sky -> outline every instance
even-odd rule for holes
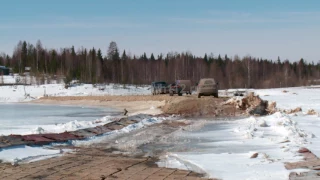
[[[105,55],[111,41],[117,42],[120,51],[126,50],[130,54],[140,55],[146,52],[149,56],[151,52],[155,54],[171,52],[184,52],[189,51],[198,56],[202,56],[206,53],[212,53],[216,56],[227,54],[231,56],[237,55],[242,56],[248,55],[276,60],[279,56],[281,60],[289,59],[291,61],[296,61],[302,58],[310,62],[316,62],[320,60],[318,46],[320,42],[320,1],[316,0],[303,1],[299,0],[270,0],[266,1],[250,0],[227,0],[223,1],[213,0],[112,0],[53,0],[49,1],[39,0],[12,0],[1,2],[0,19],[0,51],[11,55],[15,47],[21,39],[34,44],[40,39],[44,47],[58,49],[74,45],[76,49],[83,48],[100,48]]]

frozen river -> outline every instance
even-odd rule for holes
[[[72,130],[94,126],[93,124],[108,120],[102,117],[118,115],[120,113],[112,109],[104,108],[93,108],[77,106],[69,106],[49,105],[27,104],[0,104],[0,135],[17,134],[24,134],[35,133],[43,130],[49,132],[59,132],[67,130]]]

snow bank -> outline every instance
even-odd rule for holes
[[[61,133],[67,131],[73,131],[87,128],[94,127],[106,124],[113,121],[112,120],[116,117],[106,116],[105,117],[92,121],[78,121],[76,120],[65,123],[58,124],[54,125],[47,125],[35,128],[35,129],[30,132],[32,133],[22,133],[25,134],[35,134],[54,133]]]
[[[110,122],[112,122],[115,117],[109,116],[105,116],[105,117],[91,121],[81,121],[75,120],[64,123],[53,124],[45,125],[27,125],[13,126],[12,125],[10,129],[1,129],[0,131],[0,135],[20,134],[21,135],[34,134],[55,133],[62,133],[66,131],[73,131],[87,128],[94,127],[106,124]]]
[[[259,95],[262,99],[270,101],[274,101],[277,102],[277,107],[283,110],[287,110],[294,109],[300,106],[305,113],[309,109],[313,109],[318,112],[320,112],[320,99],[319,95],[320,91],[320,88],[312,87],[296,87],[294,88],[287,88],[271,89],[267,89],[255,90],[255,93]],[[288,92],[283,92],[286,91]]]
[[[289,172],[285,168],[281,162],[271,163],[263,156],[259,156],[254,159],[249,159],[252,153],[235,154],[221,153],[223,154],[201,154],[183,155],[179,155],[173,154],[168,157],[166,161],[159,162],[158,165],[163,166],[170,168],[177,168],[195,171],[195,172],[202,173],[204,172],[208,174],[208,177],[217,178],[225,180],[244,179],[274,180],[281,179],[288,179]]]
[[[309,133],[307,133],[296,125],[298,124],[293,120],[292,121],[291,117],[283,113],[278,112],[274,114],[269,116],[258,118],[252,117],[248,119],[246,123],[249,125],[245,127],[247,129],[242,129],[242,131],[237,130],[239,131],[237,132],[245,132],[246,137],[254,138],[254,137],[258,136],[260,132],[265,133],[267,130],[275,136],[270,139],[272,141],[279,141],[288,140],[292,144],[298,145],[302,145],[306,143],[307,142],[306,138],[311,137],[313,137],[313,134]],[[240,120],[239,123],[243,123],[243,120]],[[263,135],[259,137],[265,137]]]

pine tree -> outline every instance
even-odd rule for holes
[[[203,59],[205,63],[208,63],[208,58],[206,52]]]
[[[124,50],[122,54],[122,55],[121,59],[124,60],[128,59],[127,58],[126,51]]]
[[[146,53],[144,52],[143,56],[143,60],[146,60],[144,61],[148,60]]]
[[[151,55],[150,60],[153,61],[155,60],[155,58],[152,52]]]
[[[98,59],[101,63],[102,66],[103,64],[103,59],[101,49],[98,49],[97,55]]]

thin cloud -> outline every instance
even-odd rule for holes
[[[212,10],[208,11],[208,14],[210,15],[227,16],[232,16],[243,17],[247,17],[252,16],[252,13],[248,12],[243,12],[231,11],[227,11]]]
[[[208,16],[204,17],[196,18],[170,18],[170,21],[178,21],[187,23],[204,24],[233,24],[250,23],[254,24],[263,23],[305,23],[306,21],[311,22],[316,22],[320,20],[320,12],[316,11],[286,11],[288,12],[283,11],[271,12],[273,11],[261,12],[247,12],[229,11],[211,10],[207,12]]]
[[[320,12],[318,11],[276,11],[258,12],[249,12],[231,11],[225,11],[215,10],[211,10],[206,14],[215,16],[232,17],[252,17],[257,16],[262,17],[272,15],[280,17],[283,16],[320,16]]]
[[[233,24],[252,23],[293,23],[304,22],[304,20],[294,19],[286,19],[264,18],[170,18],[169,20],[171,21],[188,23],[201,24]]]
[[[79,21],[75,20],[71,21],[64,21],[54,20],[50,21],[48,20],[44,20],[42,24],[42,22],[33,22],[25,23],[27,22],[7,23],[1,23],[0,25],[0,29],[60,29],[69,28],[71,29],[78,28],[82,29],[99,28],[109,29],[114,28],[125,28],[123,29],[132,28],[139,28],[147,26],[145,25],[147,24],[124,21],[119,21],[108,19],[104,19],[100,18],[99,20],[95,19],[90,19]],[[53,23],[48,23],[48,22],[52,22]]]
[[[292,11],[288,12],[281,12],[278,14],[289,15],[297,15],[301,16],[299,15],[310,16],[316,16],[314,15],[319,16],[320,14],[320,12],[314,11],[309,12],[305,11]]]

